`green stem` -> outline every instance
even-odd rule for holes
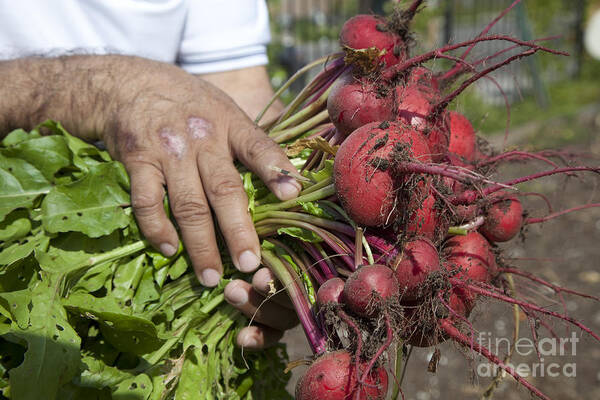
[[[258,124],[266,112],[270,107],[292,83],[298,79],[301,75],[309,70],[314,67],[324,63],[332,59],[332,55],[328,55],[312,62],[306,65],[299,70],[290,77],[274,94],[269,102],[265,107],[259,114],[254,122]]]
[[[307,222],[320,227],[344,233],[350,236],[354,235],[354,229],[347,225],[339,222],[317,217],[313,215],[287,211],[270,211],[254,215],[254,221],[255,223],[267,218],[282,219],[292,219]]]
[[[412,352],[412,346],[410,349],[405,360],[404,353],[404,346],[402,340],[399,340],[396,345],[395,372],[396,380],[394,380],[394,385],[392,394],[391,399],[397,399],[400,393],[403,378],[405,374],[406,369],[406,365],[411,352]]]
[[[310,193],[302,195],[294,199],[278,203],[266,204],[259,206],[255,207],[255,214],[259,214],[271,211],[280,211],[288,209],[299,205],[299,202],[306,202],[320,200],[327,197],[331,196],[335,194],[335,188],[333,184],[327,186]]]
[[[126,256],[132,255],[149,247],[149,243],[145,240],[141,240],[130,244],[96,256],[91,257],[87,260],[86,264],[80,267],[91,267],[103,263],[112,261],[117,260]]]
[[[311,193],[317,190],[325,187],[329,185],[334,183],[334,180],[332,176],[330,176],[312,185],[303,190],[300,194],[301,196],[304,195]]]
[[[326,109],[308,119],[304,122],[292,128],[287,129],[276,132],[276,135],[273,135],[272,138],[276,143],[282,143],[292,139],[301,135],[305,133],[309,130],[322,123],[329,119],[329,115]]]
[[[184,324],[177,329],[174,337],[170,338],[155,352],[149,357],[144,359],[148,365],[144,365],[142,371],[135,369],[138,373],[157,364],[184,336],[190,327],[189,324]],[[224,294],[220,294],[204,305],[200,310],[203,313],[208,314],[224,301]]]
[[[455,226],[451,227],[449,227],[448,232],[449,235],[458,235],[465,236],[468,234],[468,230],[467,229]]]
[[[224,295],[223,293],[221,294],[216,296],[202,307],[201,307],[200,311],[207,314],[211,312],[213,310],[220,304],[224,301]]]
[[[278,132],[282,131],[286,128],[295,124],[302,121],[306,121],[309,116],[313,116],[318,110],[322,109],[326,102],[332,87],[331,85],[317,100],[291,116],[272,128],[268,136],[275,136],[276,138]]]

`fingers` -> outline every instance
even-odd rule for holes
[[[301,189],[301,185],[292,177],[277,171],[273,167],[298,173],[296,169],[291,163],[281,148],[260,129],[246,121],[246,123],[240,122],[231,126],[230,131],[230,145],[236,157],[251,170],[257,173],[262,180],[277,197],[282,200],[287,200],[297,197]]]
[[[239,271],[246,272],[251,272],[258,268],[260,261],[260,244],[250,215],[248,211],[248,200],[240,176],[228,154],[218,155],[216,151],[208,151],[199,156],[197,161],[205,192],[217,218],[220,230],[223,234],[234,264]]]
[[[276,330],[265,326],[257,325],[253,325],[241,329],[237,336],[236,341],[238,346],[250,350],[260,350],[275,344],[283,337],[283,331]]]
[[[283,331],[291,328],[297,324],[298,320],[295,312],[270,301],[263,301],[266,299],[261,295],[248,283],[242,280],[234,280],[225,287],[224,295],[227,302],[235,307],[248,317],[271,328]]]
[[[282,306],[292,310],[294,309],[293,305],[286,291],[282,290],[282,286],[271,271],[269,268],[262,268],[254,273],[252,280],[252,285],[257,292],[266,297],[269,297],[269,301],[273,301]]]
[[[178,246],[178,238],[177,233],[174,227],[167,217],[163,205],[164,192],[162,172],[156,167],[148,163],[134,162],[126,163],[126,167],[130,176],[131,184],[131,201],[133,210],[142,233],[153,246],[161,251],[164,255],[169,256],[175,254]]]
[[[196,165],[192,160],[186,163],[174,162],[168,163],[164,168],[171,209],[180,229],[183,242],[190,258],[199,281],[205,286],[212,287],[218,284],[222,271],[220,256],[215,237],[215,233],[209,205],[204,193]]]

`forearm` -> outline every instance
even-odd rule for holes
[[[230,96],[253,121],[274,95],[266,69],[263,65],[244,69],[199,75],[199,77],[218,87]],[[276,101],[267,112],[263,121],[275,116],[283,109],[283,105],[280,101]]]
[[[122,93],[129,80],[129,75],[134,69],[129,65],[141,62],[137,58],[122,56],[95,56],[66,56],[55,58],[32,57],[0,62],[0,131],[0,136],[6,135],[10,130],[17,128],[29,129],[47,119],[54,119],[62,122],[68,130],[87,140],[98,140],[106,129],[112,115],[118,110],[123,98],[116,93]]]

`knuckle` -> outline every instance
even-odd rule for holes
[[[160,211],[160,207],[162,207],[162,195],[150,194],[146,192],[136,193],[132,194],[131,201],[132,206],[135,212],[138,217],[144,217],[156,214]]]
[[[174,197],[171,204],[174,214],[177,218],[180,224],[191,223],[208,220],[211,215],[211,210],[208,204],[202,199],[197,196],[190,194],[185,194]]]
[[[232,222],[228,227],[223,227],[224,231],[224,235],[231,240],[235,240],[237,241],[248,236],[254,234],[254,229],[249,225],[250,223],[246,224],[242,222]]]
[[[210,195],[219,198],[223,198],[242,195],[244,193],[242,185],[241,180],[230,177],[216,177],[213,181],[210,187],[209,191]]]
[[[270,153],[276,152],[280,151],[279,147],[274,141],[269,138],[265,136],[259,136],[247,144],[246,152],[249,159],[256,159],[264,156]]]

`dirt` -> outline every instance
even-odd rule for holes
[[[586,293],[600,295],[600,208],[594,208],[562,216],[558,219],[527,227],[524,238],[517,238],[501,246],[511,265],[532,273],[548,281]],[[538,339],[547,338],[543,342],[541,359],[531,347],[532,329],[524,314],[519,313],[520,342],[521,346],[510,362],[524,373],[528,369],[537,376],[526,378],[553,399],[600,399],[600,343],[578,329],[556,320],[543,319],[536,332]],[[432,374],[430,362],[436,348],[414,349],[408,363],[408,368],[402,387],[406,400],[461,399],[480,399],[491,381],[484,359],[451,343],[438,345],[437,371]],[[556,211],[589,202],[600,202],[599,178],[587,175],[582,180],[575,178],[555,177],[524,185],[522,190],[543,192],[549,197]],[[564,294],[564,304],[549,290],[532,285],[524,278],[514,277],[517,291],[553,311],[563,312],[565,306],[569,315],[581,321],[596,332],[600,332],[600,305],[591,300]],[[512,341],[514,314],[511,306],[489,300],[479,302],[470,318],[476,331],[495,350],[494,338],[499,338],[500,355],[505,355],[508,341]],[[284,337],[291,361],[311,354],[300,327],[286,333]],[[500,400],[527,399],[531,396],[510,377],[504,377],[492,398]],[[600,125],[590,126],[590,134],[585,142],[576,144],[575,149],[600,155]],[[532,216],[542,216],[547,212],[541,199],[526,197],[523,203]],[[502,169],[500,177],[514,177],[531,170],[523,165]],[[299,376],[306,367],[299,367],[293,370],[293,378],[288,387],[291,394]],[[552,346],[562,339],[564,344],[562,356],[558,345],[555,352]],[[544,322],[556,333],[556,339],[543,327]],[[598,161],[587,159],[585,163],[599,165]],[[546,168],[541,164],[535,164],[536,168]],[[572,334],[578,341],[573,344]],[[511,143],[518,144],[519,137]]]

